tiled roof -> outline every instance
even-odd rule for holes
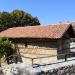
[[[74,30],[75,32],[75,22],[73,22],[71,23]]]
[[[75,27],[75,22],[71,22],[72,26]]]
[[[66,24],[51,25],[41,26],[34,26],[20,27],[16,27],[10,28],[1,32],[0,33],[0,37],[4,37],[13,38],[47,38],[56,39],[61,38],[68,28],[69,28],[70,24],[68,23],[64,23]]]

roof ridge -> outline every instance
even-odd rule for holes
[[[63,35],[68,29],[71,25],[70,23],[69,26],[68,24],[66,28],[65,26],[65,30],[61,36],[62,38],[63,36]]]
[[[71,24],[69,23],[57,23],[59,24],[54,24],[42,25],[30,26],[25,26],[21,27],[23,26],[15,27],[11,27],[14,28],[21,28],[32,27],[40,27],[51,26],[57,26],[65,24]],[[10,29],[12,28],[7,28]]]

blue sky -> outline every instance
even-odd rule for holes
[[[17,9],[23,10],[33,15],[33,16],[37,16],[39,19],[42,25],[43,23],[44,25],[47,24],[55,23],[67,21],[75,21],[75,0],[1,0],[0,3],[0,11],[7,11],[11,12],[12,10]]]

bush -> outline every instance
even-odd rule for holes
[[[5,54],[5,56],[9,55],[12,49],[12,47],[11,40],[10,42],[8,38],[0,38],[0,65],[1,63],[1,59]]]

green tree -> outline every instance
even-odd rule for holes
[[[20,10],[13,10],[13,11],[9,13],[10,12],[0,12],[0,31],[1,31],[8,28],[12,27],[25,26],[31,26],[40,25],[40,23],[37,17],[34,17],[30,14],[24,11]]]
[[[4,38],[0,38],[0,67],[1,65],[1,58],[5,55],[7,57],[8,53],[9,55],[12,49],[12,45],[10,40],[9,42],[9,40]]]
[[[6,12],[2,12],[1,14],[0,12],[0,23],[2,26],[3,27],[5,28],[3,29],[11,27],[10,25],[12,24],[12,18],[10,14],[11,13]]]
[[[23,11],[19,10],[13,10],[15,11],[11,12],[12,20],[13,20],[13,24],[16,26],[27,26],[40,25],[40,23],[38,19],[39,18],[32,17],[32,15]]]
[[[21,25],[22,23],[21,24],[22,20],[23,15],[24,17],[24,12],[23,11],[15,10],[10,13],[12,17],[13,25],[14,26],[16,27],[17,26]]]
[[[38,18],[39,17],[34,17],[32,23],[32,25],[40,25]]]

